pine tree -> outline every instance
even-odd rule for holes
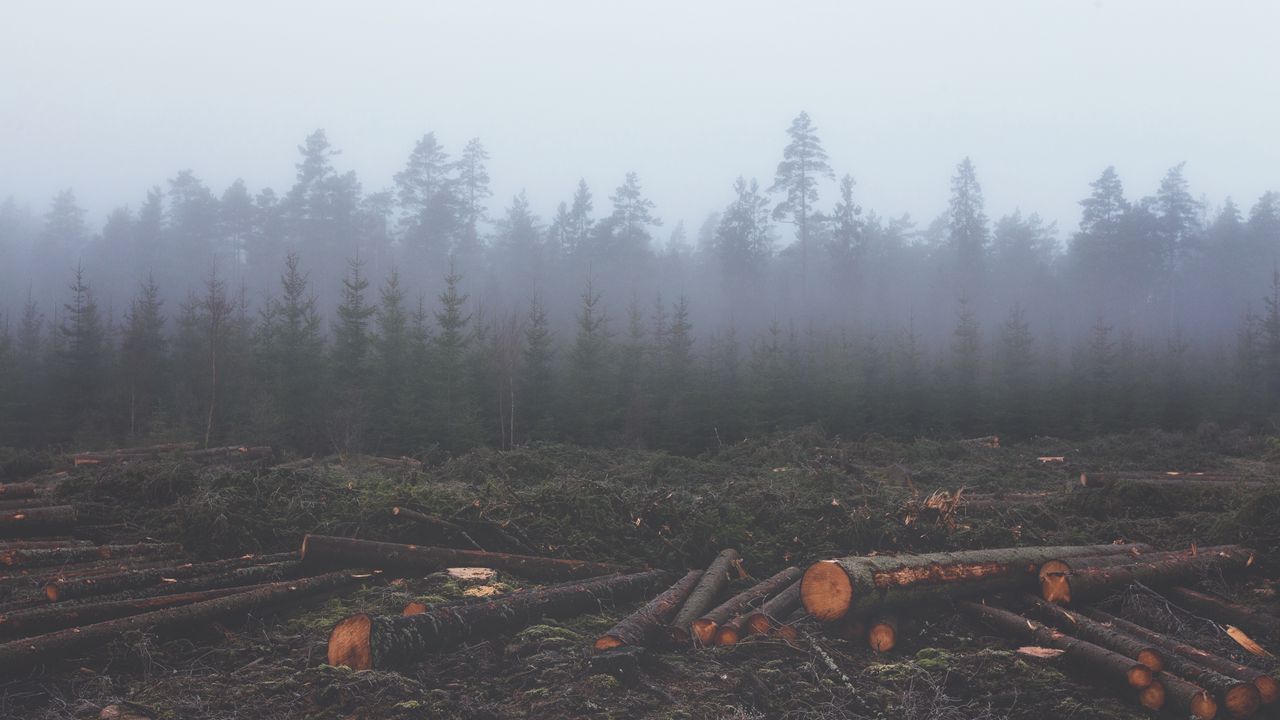
[[[573,429],[573,440],[585,444],[601,444],[612,426],[609,379],[611,367],[611,344],[608,317],[601,303],[601,296],[589,280],[581,295],[581,304],[577,319],[577,331],[569,358],[570,367],[569,384],[570,411],[566,418]]]
[[[445,287],[439,296],[439,308],[434,315],[438,329],[431,342],[432,368],[432,440],[451,452],[469,449],[480,442],[479,416],[471,391],[470,372],[473,367],[469,353],[473,339],[472,318],[464,309],[469,296],[461,290],[462,277],[451,264],[449,272],[445,279]]]
[[[610,198],[613,204],[613,212],[610,218],[613,234],[607,256],[612,261],[625,264],[637,261],[649,256],[651,252],[651,242],[650,227],[661,226],[662,221],[653,214],[655,204],[643,195],[638,176],[635,172],[628,172],[623,183]]]
[[[480,241],[478,224],[485,219],[484,200],[493,195],[489,187],[490,178],[485,163],[489,160],[489,155],[478,138],[473,138],[467,143],[454,167],[456,172],[457,191],[459,196],[459,220],[461,233],[458,250],[468,250],[477,247]]]
[[[377,331],[373,341],[374,356],[372,377],[374,405],[377,409],[373,416],[374,444],[385,452],[406,453],[412,450],[411,419],[420,414],[412,401],[411,358],[411,344],[409,318],[404,305],[404,292],[400,285],[398,273],[393,267],[380,290],[380,302],[374,315]],[[427,373],[428,367],[424,365],[415,367],[419,373]]]
[[[120,370],[121,379],[120,386],[127,409],[127,423],[129,442],[136,443],[151,432],[152,418],[168,399],[168,378],[167,353],[168,339],[165,334],[165,318],[162,313],[163,300],[159,297],[159,289],[154,280],[149,278],[132,301],[126,316]]]
[[[554,438],[556,431],[556,419],[553,406],[556,396],[556,388],[554,372],[554,332],[550,329],[546,312],[539,297],[535,294],[531,300],[524,328],[524,342],[519,383],[523,393],[523,402],[516,408],[529,439],[542,440]]]
[[[394,176],[399,204],[402,212],[401,225],[404,241],[421,257],[432,259],[443,256],[448,249],[448,240],[453,236],[458,225],[459,209],[452,163],[433,133],[427,133],[417,142],[405,168]]]
[[[356,452],[360,450],[364,439],[368,417],[370,396],[369,381],[373,349],[370,325],[377,308],[366,301],[369,282],[362,272],[365,263],[358,257],[348,261],[348,269],[343,281],[341,302],[336,311],[337,319],[332,324],[331,333],[333,340],[330,356],[330,368],[333,404],[329,416],[332,420],[330,436],[344,452]]]
[[[77,267],[74,272],[70,301],[63,305],[64,315],[59,329],[64,342],[60,359],[59,387],[61,391],[63,417],[62,437],[67,438],[80,431],[101,432],[103,397],[107,367],[104,360],[106,349],[105,332],[92,291],[86,282],[82,268]]]
[[[999,424],[1004,433],[1015,437],[1034,435],[1038,418],[1036,411],[1036,359],[1033,334],[1020,305],[1014,304],[1001,330],[999,366],[1000,370],[1000,395],[1002,410]]]
[[[801,112],[793,121],[787,132],[790,140],[783,153],[783,159],[777,167],[774,182],[769,189],[769,193],[782,193],[785,197],[774,208],[773,215],[775,219],[788,221],[796,225],[801,257],[802,279],[807,277],[807,262],[810,233],[810,220],[814,206],[819,199],[818,182],[823,178],[834,179],[834,174],[828,162],[828,157],[816,133],[816,129],[806,112]]]
[[[270,435],[286,446],[305,451],[315,451],[321,447],[322,389],[324,385],[324,344],[315,297],[310,293],[308,276],[300,270],[300,257],[291,251],[286,258],[285,269],[280,279],[281,293],[279,297],[270,299],[263,310],[256,343],[263,386],[263,423]]]
[[[986,255],[988,251],[988,232],[982,192],[971,160],[967,156],[958,166],[951,182],[951,195],[949,211],[949,242],[956,255],[962,291],[977,292],[986,264]]]
[[[754,179],[749,183],[739,175],[733,186],[736,197],[720,216],[715,235],[715,252],[726,275],[731,279],[749,284],[758,279],[764,268],[764,264],[771,258],[773,239],[767,198],[760,193],[758,184]]]

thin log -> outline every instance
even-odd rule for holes
[[[1076,568],[1062,576],[1062,584],[1041,593],[1047,600],[1061,604],[1074,604],[1102,597],[1137,582],[1156,585],[1181,583],[1198,577],[1208,570],[1241,571],[1253,564],[1255,555],[1252,550],[1235,546],[1224,546],[1211,552],[1201,551],[1195,555],[1180,555],[1148,561],[1144,558],[1136,558],[1133,563],[1111,566]]]
[[[770,631],[771,636],[778,637],[788,642],[793,642],[797,640],[801,632],[799,625],[809,617],[807,612],[800,606],[783,622]]]
[[[6,568],[6,573],[0,576],[0,585],[29,585],[34,589],[41,589],[47,583],[66,579],[98,576],[172,565],[174,561],[166,558],[154,559],[137,559],[127,558],[100,560],[52,566],[22,567]]]
[[[249,566],[273,564],[296,559],[296,553],[281,553],[266,556],[248,555],[210,562],[174,564],[146,569],[134,569],[114,574],[58,580],[47,583],[43,591],[50,602],[55,602],[142,588],[201,576],[219,574],[225,571]]]
[[[897,646],[898,628],[898,619],[896,614],[881,610],[874,615],[867,627],[867,643],[872,650],[878,653],[887,653]]]
[[[689,572],[667,590],[652,599],[638,610],[626,617],[597,639],[594,645],[596,650],[601,651],[621,646],[644,646],[657,640],[658,636],[675,615],[704,574],[703,570],[694,570]]]
[[[1273,615],[1263,612],[1185,587],[1173,587],[1168,590],[1169,595],[1179,604],[1189,608],[1222,624],[1235,625],[1250,631],[1263,634],[1273,639],[1280,639],[1280,619]]]
[[[1166,671],[1202,687],[1211,692],[1223,707],[1235,717],[1245,717],[1254,713],[1263,703],[1262,685],[1270,685],[1274,691],[1274,683],[1258,683],[1257,678],[1245,679],[1233,673],[1223,673],[1202,660],[1205,653],[1200,656],[1193,656],[1178,648],[1182,643],[1142,626],[1098,610],[1089,610],[1084,613],[1094,620],[1108,625],[1117,631],[1167,650],[1164,657]]]
[[[596,609],[604,602],[629,600],[645,596],[661,585],[668,577],[663,570],[651,570],[639,573],[610,575],[555,588],[520,591],[483,602],[437,608],[412,616],[376,616],[362,613],[345,618],[335,626],[329,638],[327,659],[330,665],[350,667],[355,670],[390,668],[406,664],[427,653],[445,650],[473,638],[500,635],[524,627],[545,617],[558,618],[571,617]]]
[[[1154,681],[1154,673],[1146,665],[1095,644],[1070,636],[1017,614],[990,606],[968,601],[963,601],[958,604],[962,610],[1003,634],[1011,636],[1021,641],[1030,640],[1035,644],[1062,650],[1065,657],[1081,669],[1091,671],[1119,684],[1138,689],[1145,688]]]
[[[1125,634],[1082,615],[1045,601],[1033,595],[1027,594],[1024,599],[1033,613],[1041,619],[1070,634],[1138,661],[1150,668],[1154,672],[1159,672],[1164,669],[1164,652],[1159,647]]]
[[[0,499],[16,499],[33,498],[47,490],[44,486],[31,483],[10,483],[6,484],[0,483]]]
[[[1177,717],[1192,718],[1199,720],[1212,720],[1219,715],[1219,704],[1208,691],[1198,685],[1168,673],[1160,673],[1153,685],[1161,686],[1162,705],[1171,709]]]
[[[703,575],[671,623],[669,628],[672,642],[677,645],[687,644],[691,639],[691,624],[715,606],[718,598],[741,565],[741,557],[736,549],[723,549],[708,566]]]
[[[1080,484],[1087,488],[1109,488],[1121,483],[1130,484],[1212,490],[1228,490],[1236,487],[1253,488],[1264,487],[1268,485],[1267,481],[1247,479],[1240,476],[1218,475],[1118,473],[1080,473]]]
[[[0,552],[11,550],[42,549],[56,548],[87,547],[95,545],[92,541],[65,537],[60,538],[40,538],[11,540],[0,542]]]
[[[10,612],[0,616],[0,638],[19,638],[138,614],[164,608],[185,605],[258,589],[265,586],[258,584],[120,600],[71,604],[46,605],[32,609]]]
[[[797,581],[767,601],[757,609],[749,612],[743,625],[749,633],[762,634],[767,634],[774,628],[785,622],[787,617],[800,607],[800,588],[801,582]]]
[[[886,604],[900,605],[936,601],[940,593],[952,598],[981,595],[992,592],[1019,591],[1028,588],[1041,564],[1053,558],[1114,553],[1137,553],[1151,551],[1147,545],[1042,546],[897,556],[853,556],[817,562],[805,570],[800,596],[807,611],[821,621],[833,621],[853,612],[864,613]]]
[[[31,508],[47,507],[57,502],[46,494],[33,497],[10,499],[0,499],[0,511],[17,510],[23,510]]]
[[[1052,602],[1059,602],[1061,598],[1069,598],[1069,589],[1066,576],[1073,573],[1075,569],[1101,568],[1132,564],[1136,562],[1161,562],[1170,560],[1195,557],[1203,553],[1215,553],[1219,551],[1233,552],[1242,549],[1234,544],[1201,548],[1190,548],[1185,550],[1145,553],[1138,556],[1114,555],[1107,555],[1061,558],[1056,558],[1041,565],[1038,574],[1041,596]]]
[[[451,567],[486,567],[535,579],[567,580],[594,577],[626,571],[625,567],[607,563],[423,546],[397,544],[319,535],[306,535],[302,543],[301,557],[304,562],[320,566],[353,566],[378,568],[383,570],[428,573]]]
[[[392,515],[398,517],[415,522],[419,524],[433,529],[445,536],[455,536],[459,538],[469,547],[476,550],[484,550],[460,525],[438,516],[425,514],[398,506],[392,508]]]
[[[263,584],[287,580],[304,574],[302,564],[298,559],[231,569],[184,579],[175,579],[155,585],[129,590],[121,590],[110,594],[110,599],[123,599],[175,594],[246,585]],[[49,594],[51,586],[46,585],[45,591],[47,600],[53,601]],[[99,596],[90,590],[88,596]]]
[[[13,537],[37,534],[49,534],[73,527],[77,521],[77,511],[73,506],[67,505],[25,508],[0,511],[0,537]]]
[[[89,547],[41,548],[11,550],[0,553],[0,565],[14,567],[20,566],[33,567],[111,559],[174,556],[182,552],[182,545],[174,543],[139,543],[130,545],[102,545]]]
[[[803,572],[799,567],[788,567],[727,600],[692,622],[690,630],[695,643],[704,646],[712,644],[715,640],[719,626],[746,611],[756,607],[800,578]]]
[[[10,671],[27,668],[68,657],[74,653],[108,643],[133,630],[170,631],[201,625],[226,616],[252,612],[281,603],[297,600],[318,593],[355,584],[373,576],[367,572],[339,571],[313,577],[265,585],[257,589],[183,606],[168,608],[55,632],[0,644],[0,669]]]

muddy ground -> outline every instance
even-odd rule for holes
[[[752,576],[840,554],[1128,540],[1168,548],[1225,543],[1246,543],[1262,553],[1259,570],[1246,580],[1205,577],[1200,585],[1251,604],[1275,605],[1269,578],[1280,577],[1280,489],[1219,492],[1128,486],[1086,491],[1070,481],[1083,470],[1226,469],[1261,478],[1280,465],[1280,439],[1206,428],[1190,436],[1150,432],[1077,441],[1041,437],[997,448],[931,440],[839,439],[814,430],[763,437],[693,459],[649,452],[542,445],[505,452],[481,451],[400,471],[360,463],[293,470],[185,465],[176,461],[75,471],[57,492],[91,518],[82,533],[102,541],[153,538],[181,541],[193,557],[211,559],[243,553],[295,550],[306,531],[421,543],[437,540],[421,528],[389,516],[396,504],[461,520],[494,520],[507,526],[508,542],[527,544],[540,553],[674,568],[701,567],[723,546],[738,547]],[[592,662],[591,641],[631,608],[615,607],[427,658],[402,672],[354,672],[324,665],[326,635],[335,620],[355,610],[398,613],[408,600],[444,600],[529,586],[514,575],[473,583],[438,575],[400,580],[180,637],[131,634],[98,651],[0,680],[0,718],[96,718],[104,706],[121,703],[150,718],[746,718],[1146,718],[1133,701],[1056,666],[1024,661],[1004,641],[943,605],[915,615],[901,647],[886,656],[816,632],[793,644],[756,638],[728,648],[652,651],[619,668]],[[1138,588],[1110,600],[1111,610],[1145,619],[1248,664],[1275,671],[1274,662],[1242,653],[1219,629]],[[972,492],[1062,490],[1045,503],[1011,504],[968,514],[924,502],[933,490]],[[66,457],[0,452],[0,481],[11,481],[65,463]],[[1044,455],[1064,455],[1066,464],[1037,462]]]

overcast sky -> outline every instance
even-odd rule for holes
[[[1019,0],[1004,2],[464,2],[89,2],[0,0],[0,191],[43,209],[54,191],[73,186],[97,225],[114,204],[138,205],[146,189],[190,167],[219,193],[235,178],[284,191],[292,181],[297,144],[319,126],[343,152],[337,165],[357,171],[367,192],[388,186],[418,138],[431,129],[455,153],[468,138],[479,135],[491,153],[495,212],[523,187],[544,220],[583,176],[597,194],[597,215],[626,171],[637,170],[667,229],[683,217],[692,234],[706,212],[726,205],[738,173],[770,183],[791,120],[802,108],[813,116],[837,172],[854,174],[863,205],[890,216],[909,211],[922,225],[944,208],[953,165],[966,154],[974,159],[992,218],[1021,206],[1074,229],[1078,202],[1105,165],[1116,164],[1131,197],[1153,191],[1165,169],[1185,159],[1193,191],[1216,205],[1229,194],[1247,208],[1264,189],[1280,189],[1280,2],[1059,2]]]

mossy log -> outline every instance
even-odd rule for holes
[[[876,612],[871,618],[867,625],[867,643],[872,650],[878,653],[888,653],[897,646],[898,631],[898,616],[894,613],[882,610]]]
[[[68,505],[56,505],[54,506],[22,508],[0,511],[0,537],[18,537],[59,532],[73,527],[77,524],[78,515],[75,507]]]
[[[774,628],[785,622],[788,617],[800,607],[800,582],[796,581],[784,590],[771,598],[758,608],[751,611],[747,614],[743,625],[749,633],[762,634],[767,634]]]
[[[609,563],[425,546],[398,544],[319,535],[306,535],[302,543],[301,558],[306,563],[319,566],[337,567],[346,566],[372,567],[388,571],[430,573],[449,567],[487,567],[532,579],[565,580],[588,578],[628,571],[629,568]]]
[[[62,603],[6,613],[0,616],[0,638],[19,638],[138,614],[164,608],[191,604],[261,588],[262,584],[233,587],[132,599],[68,604]]]
[[[1280,639],[1280,618],[1265,612],[1263,612],[1185,587],[1173,587],[1168,590],[1169,595],[1176,603],[1191,609],[1220,623],[1238,626],[1246,630],[1268,636],[1272,639]]]
[[[839,619],[850,612],[865,613],[883,605],[904,605],[935,601],[941,598],[973,597],[995,592],[1030,590],[1040,565],[1053,558],[1095,554],[1149,552],[1148,545],[1126,545],[1045,546],[892,556],[853,556],[813,563],[804,573],[801,589],[802,602],[807,611],[819,620],[827,622]]]
[[[32,483],[0,483],[0,500],[21,499],[34,498],[46,491],[45,486]]]
[[[329,573],[309,578],[268,584],[256,589],[182,606],[173,607],[63,630],[0,644],[0,670],[11,672],[32,667],[71,656],[73,653],[106,644],[133,630],[166,631],[182,630],[232,615],[241,615],[281,603],[298,600],[314,594],[356,584],[373,576],[369,572],[348,571]]]
[[[1117,684],[1138,689],[1145,688],[1154,681],[1154,673],[1150,668],[1135,660],[1092,643],[1073,637],[1015,613],[975,602],[963,601],[958,604],[963,611],[1001,633],[1022,641],[1029,640],[1038,645],[1062,650],[1065,657],[1081,670],[1092,672]]]
[[[693,621],[690,628],[693,641],[701,646],[714,644],[719,626],[739,615],[762,604],[771,597],[798,580],[804,571],[797,567],[788,567],[725,601]]]
[[[1059,597],[1067,597],[1069,593],[1066,580],[1067,575],[1078,569],[1114,567],[1142,562],[1147,563],[1174,559],[1194,557],[1202,553],[1212,553],[1220,550],[1233,551],[1240,547],[1233,545],[1224,545],[1173,551],[1151,552],[1133,556],[1116,554],[1052,559],[1042,564],[1038,572],[1041,596],[1052,602],[1060,602]]]
[[[1138,661],[1150,668],[1154,673],[1164,669],[1164,651],[1154,645],[1142,641],[1075,612],[1045,601],[1038,597],[1029,594],[1024,597],[1032,613],[1041,619],[1070,634]]]
[[[684,604],[670,624],[670,631],[672,642],[678,645],[686,644],[691,640],[690,627],[693,622],[715,606],[720,595],[740,566],[741,558],[737,550],[731,548],[722,550],[710,564]]]
[[[1223,546],[1210,550],[1202,550],[1195,554],[1156,555],[1149,561],[1145,556],[1125,564],[1073,568],[1070,572],[1060,575],[1061,581],[1041,586],[1041,595],[1048,601],[1061,604],[1074,604],[1099,598],[1138,582],[1154,585],[1175,584],[1196,578],[1210,569],[1225,571],[1241,571],[1253,564],[1255,554],[1251,549],[1236,546]]]
[[[462,527],[457,524],[434,515],[429,515],[398,506],[392,508],[392,515],[403,519],[412,521],[418,524],[431,529],[446,537],[457,537],[466,547],[477,550],[483,549]]]
[[[361,613],[347,617],[336,625],[330,635],[327,655],[329,664],[358,670],[392,668],[406,664],[427,653],[446,650],[470,639],[500,635],[522,628],[541,619],[570,617],[598,609],[602,603],[629,600],[647,596],[668,579],[665,571],[652,570],[639,573],[611,575],[555,587],[520,591],[481,602],[433,608],[417,615],[380,616]]]
[[[174,543],[138,543],[129,545],[102,545],[87,547],[69,547],[17,549],[0,552],[0,565],[11,567],[34,567],[124,558],[149,558],[180,555],[182,551],[181,545]]]
[[[227,571],[246,567],[271,565],[296,559],[296,553],[282,553],[269,555],[248,555],[209,562],[174,564],[144,569],[132,569],[112,574],[54,580],[46,584],[44,590],[46,597],[53,602],[93,596],[99,596],[124,591],[141,589],[164,584],[174,584],[178,581],[205,576],[221,575]],[[284,577],[262,578],[262,580],[278,580]],[[288,570],[295,570],[298,563],[294,563]]]
[[[653,598],[638,610],[625,618],[596,640],[594,646],[596,650],[606,650],[624,645],[635,646],[644,646],[656,640],[680,608],[705,572],[701,570],[694,570],[689,572],[667,590]]]

